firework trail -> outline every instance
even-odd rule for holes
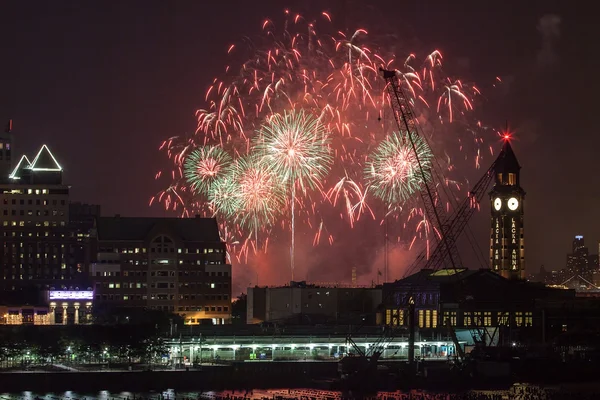
[[[429,221],[415,220],[415,215],[423,215],[414,196],[420,185],[418,174],[411,174],[411,155],[403,150],[402,133],[393,133],[393,119],[389,115],[390,106],[384,83],[378,72],[380,67],[397,70],[401,81],[407,87],[418,122],[429,146],[421,142],[422,157],[439,160],[450,173],[456,173],[455,160],[470,158],[477,167],[481,161],[483,142],[480,124],[472,121],[471,113],[480,91],[463,80],[447,77],[442,69],[443,54],[436,50],[419,59],[415,54],[397,55],[385,50],[396,46],[388,39],[369,38],[368,30],[359,28],[347,34],[334,29],[331,15],[325,13],[312,22],[286,10],[283,30],[270,20],[263,22],[261,37],[228,47],[229,59],[223,76],[212,80],[202,100],[205,105],[196,112],[198,130],[190,137],[173,137],[164,141],[160,147],[171,161],[171,169],[158,172],[155,178],[166,180],[166,189],[150,199],[183,216],[196,214],[213,215],[228,223],[228,237],[239,237],[229,250],[238,257],[250,247],[256,248],[257,233],[291,229],[290,263],[293,271],[295,237],[299,222],[303,229],[316,232],[314,243],[319,243],[322,235],[327,235],[329,244],[333,242],[332,228],[340,224],[338,216],[352,228],[364,213],[374,220],[394,211],[416,238]],[[252,168],[263,168],[253,176]]]

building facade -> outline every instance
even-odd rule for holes
[[[247,289],[247,323],[252,324],[264,322],[276,322],[290,324],[313,324],[360,323],[365,322],[375,324],[375,311],[381,303],[381,288],[332,287],[313,285],[308,285],[304,282],[292,282],[290,286],[280,287],[251,287]]]
[[[132,218],[116,216],[98,218],[96,229],[97,260],[91,266],[91,277],[95,283],[95,302],[106,307],[123,307],[148,308],[181,314],[188,325],[209,322],[222,325],[231,319],[231,266],[226,261],[226,244],[220,240],[217,222],[214,218]]]
[[[567,302],[575,299],[575,291],[549,288],[542,284],[504,278],[488,269],[473,270],[463,269],[441,269],[436,271],[424,269],[397,282],[384,285],[383,295],[385,311],[385,324],[395,326],[408,326],[407,307],[409,301],[415,301],[415,324],[422,334],[428,331],[432,333],[446,331],[447,320],[456,330],[471,330],[484,328],[489,332],[495,331],[494,337],[497,342],[506,344],[516,340],[541,340],[545,326],[543,309],[539,307],[540,302]]]
[[[0,288],[4,290],[17,290],[21,287],[33,285],[41,289],[56,288],[77,288],[86,286],[88,252],[85,241],[74,232],[69,225],[69,186],[62,184],[62,168],[47,146],[43,145],[31,162],[24,154],[0,186],[0,215],[2,219],[0,225]],[[1,141],[5,149],[11,143]]]
[[[490,193],[491,209],[490,263],[491,270],[506,278],[517,279],[525,279],[525,251],[524,228],[524,206],[525,192],[520,185],[520,166],[508,139],[506,139],[501,153],[495,166],[495,184]]]

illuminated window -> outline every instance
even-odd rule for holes
[[[523,324],[523,313],[521,312],[515,312],[515,325],[518,326],[522,326]]]
[[[422,328],[424,327],[424,310],[419,310],[418,313],[418,319],[419,327]]]
[[[431,326],[431,310],[425,310],[425,326],[426,328],[430,328]]]
[[[445,323],[446,325],[446,321],[449,320],[451,325],[454,326],[456,326],[457,322],[457,315],[456,311],[445,311],[443,314],[444,325]]]
[[[434,328],[438,327],[437,326],[438,313],[437,310],[432,310],[431,322],[431,326]]]
[[[532,325],[533,327],[532,318],[532,313],[530,312],[526,312],[525,315],[525,326],[531,327]]]
[[[477,326],[481,326],[483,325],[482,314],[481,312],[474,312],[473,315],[473,325]]]
[[[109,283],[108,286],[109,289],[113,289],[114,287],[114,283]]]
[[[211,283],[210,286],[213,290],[215,288],[215,284],[213,283]]]
[[[498,181],[501,182],[502,182],[502,173],[498,173],[497,178]]]
[[[127,295],[123,295],[123,300],[129,300],[129,296]]]
[[[38,189],[36,189],[35,192],[36,195],[39,195],[40,194],[40,190]]]
[[[47,189],[43,189],[42,192],[42,194],[47,194],[48,192],[48,190]]]
[[[472,314],[471,312],[464,312],[463,318],[464,326],[471,326],[473,325]]]
[[[483,325],[486,326],[492,326],[492,323],[491,312],[484,312],[483,315],[484,315],[483,320]]]
[[[516,185],[516,174],[514,173],[509,173],[508,176],[508,184],[511,185]]]
[[[32,194],[32,189],[28,189],[27,193],[30,194]]]

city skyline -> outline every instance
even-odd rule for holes
[[[118,213],[135,216],[172,216],[157,208],[147,208],[148,198],[158,190],[153,178],[157,165],[165,162],[156,149],[162,138],[195,130],[194,110],[201,106],[204,91],[223,63],[224,57],[206,61],[202,54],[223,54],[222,49],[246,32],[257,33],[256,22],[267,16],[278,15],[284,5],[266,3],[256,8],[231,10],[231,18],[239,28],[225,31],[217,39],[212,50],[197,51],[207,44],[198,42],[210,32],[208,18],[206,28],[191,25],[191,16],[202,18],[201,11],[219,11],[219,4],[202,9],[189,5],[188,16],[181,11],[150,4],[137,19],[129,5],[122,6],[118,32],[108,32],[106,25],[109,8],[87,6],[75,7],[74,3],[65,3],[53,10],[43,9],[23,20],[25,9],[16,5],[11,10],[15,17],[6,26],[14,32],[3,35],[4,39],[15,37],[12,62],[1,67],[4,75],[15,77],[3,91],[0,110],[0,116],[15,119],[14,133],[16,154],[32,154],[43,143],[48,143],[62,161],[66,182],[71,185],[74,199],[103,205],[106,215]],[[574,45],[584,28],[567,9],[539,3],[521,9],[523,15],[504,25],[500,17],[509,18],[509,6],[496,11],[500,15],[489,27],[475,23],[462,25],[463,33],[444,28],[443,18],[435,12],[427,16],[437,27],[425,29],[419,7],[408,7],[409,20],[424,47],[439,46],[452,57],[460,59],[469,76],[488,78],[496,74],[508,82],[505,95],[485,105],[483,110],[498,128],[507,118],[515,132],[514,148],[523,165],[522,182],[527,195],[526,225],[528,242],[527,264],[530,272],[537,271],[542,263],[549,269],[562,267],[569,238],[580,233],[596,244],[600,235],[590,221],[598,220],[593,205],[599,198],[580,171],[593,168],[593,153],[585,154],[599,140],[586,134],[586,94],[578,91],[589,64],[566,64],[580,49]],[[471,226],[481,239],[481,248],[487,248],[487,204],[473,219]],[[39,43],[28,29],[36,23],[47,24],[48,39]],[[487,13],[484,6],[472,6],[462,18],[469,20]],[[553,88],[549,82],[568,73],[574,84]],[[489,43],[468,43],[466,38],[479,30]],[[520,57],[509,57],[508,47],[518,44]],[[112,60],[111,64],[96,63],[101,54]],[[509,30],[515,30],[507,44],[501,42]],[[546,225],[551,216],[554,223],[550,237]],[[329,2],[323,9],[335,9],[339,2]],[[44,56],[47,61],[43,67],[33,62]],[[170,42],[180,43],[184,50],[170,48]],[[566,115],[562,121],[555,121],[554,115]],[[56,28],[53,23],[66,22],[64,27]],[[564,130],[569,130],[570,139],[564,139]],[[465,173],[473,179],[481,173]],[[581,104],[572,104],[573,99],[581,99]],[[164,26],[163,31],[152,26]]]

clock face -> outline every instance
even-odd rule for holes
[[[515,198],[513,197],[509,199],[507,204],[509,209],[514,211],[515,210],[519,207],[519,201]]]
[[[494,206],[495,210],[499,211],[501,209],[502,203],[501,199],[500,198],[496,198],[494,201]]]

